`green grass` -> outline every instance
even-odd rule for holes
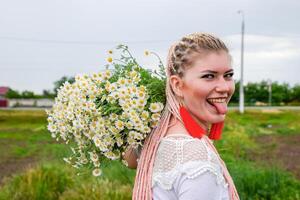
[[[46,127],[46,115],[44,111],[0,111],[0,141],[7,143],[9,147],[0,145],[0,152],[5,152],[6,156],[9,156],[18,158],[35,157],[40,160],[52,158],[61,158],[67,155],[70,151],[67,146],[58,144],[56,141],[51,138],[49,133]],[[1,156],[0,161],[1,163]]]
[[[251,136],[255,136],[263,134],[278,134],[283,135],[296,134],[300,134],[300,125],[299,121],[300,117],[300,112],[296,110],[279,110],[279,113],[275,112],[274,113],[270,112],[265,112],[265,113],[261,110],[250,110],[252,111],[247,111],[242,115],[237,112],[239,111],[231,111],[226,117],[226,126],[238,126],[243,127],[246,134]]]
[[[300,182],[294,178],[291,174],[280,169],[275,166],[258,166],[257,164],[242,160],[230,158],[229,160],[228,157],[226,163],[231,175],[233,178],[241,199],[249,200],[253,199],[262,200],[266,200],[270,199],[275,200],[296,200],[300,199]]]
[[[0,199],[12,199],[25,200],[29,199],[36,200],[40,199],[45,200],[50,200],[59,199],[63,200],[72,199],[114,199],[131,199],[132,184],[132,180],[122,181],[122,177],[126,176],[122,170],[122,167],[115,163],[111,166],[120,170],[114,176],[121,175],[121,181],[115,177],[107,177],[108,169],[105,169],[106,175],[100,178],[96,178],[90,175],[90,173],[84,173],[77,175],[78,172],[75,169],[68,167],[62,163],[53,163],[40,165],[25,172],[15,176],[11,179],[6,179],[4,186],[1,190]]]
[[[74,181],[70,172],[69,172],[64,168],[48,166],[42,166],[37,168],[28,170],[23,174],[14,177],[9,183],[5,185],[1,193],[0,199],[57,199],[66,189],[66,188],[70,187],[74,185]]]
[[[10,199],[14,200],[29,199],[50,199],[70,200],[89,199],[131,199],[131,194],[134,182],[135,170],[131,170],[125,167],[118,162],[112,162],[108,165],[103,165],[103,175],[99,178],[93,177],[88,169],[77,170],[64,163],[61,159],[70,154],[69,148],[65,145],[57,142],[52,138],[46,129],[46,114],[42,111],[0,111],[0,164],[5,163],[9,160],[14,160],[30,158],[34,158],[36,165],[33,167],[22,172],[17,173],[10,178],[6,178],[0,189],[0,199]],[[273,135],[282,135],[287,137],[291,134],[300,134],[300,125],[297,123],[300,118],[300,112],[292,111],[283,111],[280,113],[265,113],[256,110],[241,115],[233,110],[227,116],[223,139],[215,143],[222,157],[227,165],[234,180],[239,193],[242,199],[253,199],[257,200],[278,199],[291,199],[295,200],[300,199],[300,182],[294,178],[291,174],[277,167],[265,165],[261,162],[254,162],[249,159],[249,152],[257,152],[261,151],[261,146],[254,142],[253,137],[266,134]],[[272,123],[272,127],[267,126]]]

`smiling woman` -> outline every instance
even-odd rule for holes
[[[209,34],[199,33],[195,33],[184,37],[178,42],[170,47],[166,72],[167,76],[166,92],[167,98],[167,103],[163,114],[159,124],[151,133],[147,139],[141,152],[137,167],[137,172],[133,195],[133,199],[137,200],[146,199],[164,200],[169,199],[187,199],[198,200],[202,199],[225,200],[229,199],[233,200],[240,199],[232,179],[223,161],[220,157],[211,140],[220,139],[228,103],[234,91],[233,70],[231,66],[231,58],[225,44],[219,39]]]

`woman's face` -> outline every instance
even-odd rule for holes
[[[235,90],[235,85],[232,77],[233,75],[233,70],[231,66],[231,61],[229,55],[224,50],[219,52],[212,52],[200,58],[195,58],[192,66],[185,70],[182,78],[173,75],[171,78],[171,82],[173,89],[175,88],[175,93],[183,98],[185,106],[196,120],[200,123],[206,126],[211,123],[215,123],[224,121],[228,103]]]

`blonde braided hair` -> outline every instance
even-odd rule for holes
[[[179,42],[174,44],[170,47],[168,55],[166,72],[167,76],[166,91],[167,102],[164,109],[160,122],[156,128],[152,130],[145,142],[144,146],[142,150],[138,164],[132,198],[134,200],[152,200],[152,174],[154,161],[160,140],[165,136],[168,129],[171,125],[170,122],[172,116],[183,122],[179,113],[179,102],[170,85],[170,76],[176,74],[182,77],[187,67],[191,66],[195,56],[203,56],[208,53],[215,52],[224,51],[228,53],[228,50],[225,44],[218,38],[206,33],[193,33],[182,38]],[[225,177],[229,185],[229,191],[231,200],[238,200],[239,197],[231,177],[228,172],[224,162],[220,159]],[[212,150],[218,154],[217,150],[211,145]],[[206,137],[202,137],[209,143],[210,143],[209,139]]]
[[[195,56],[203,56],[207,54],[207,53],[214,52],[224,51],[228,53],[228,49],[226,46],[220,39],[213,36],[209,34],[203,33],[194,33],[184,37],[177,43],[175,43],[174,47],[169,50],[173,52],[170,54],[170,58],[172,63],[171,71],[171,75],[175,75],[176,74],[182,77],[184,72],[188,67],[192,66],[194,59]]]

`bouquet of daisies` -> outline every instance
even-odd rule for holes
[[[144,69],[138,64],[129,51],[127,46],[120,44],[117,48],[121,53],[119,59],[108,58],[108,64],[105,71],[88,75],[77,75],[73,83],[65,82],[59,89],[52,109],[46,111],[48,115],[48,129],[51,133],[52,137],[58,140],[62,140],[71,147],[73,154],[69,157],[63,159],[76,168],[84,166],[90,166],[93,170],[93,175],[97,176],[101,174],[101,162],[105,160],[122,160],[123,164],[127,165],[126,161],[122,159],[121,153],[126,151],[130,147],[136,148],[143,146],[145,139],[151,131],[157,125],[164,107],[165,99],[164,88],[165,80],[165,76],[161,60],[159,58],[159,72]],[[108,51],[111,55],[113,51]],[[149,51],[144,53],[148,55]]]

